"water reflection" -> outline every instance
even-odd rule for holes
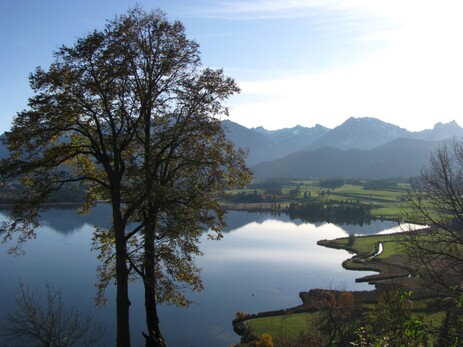
[[[344,284],[348,289],[355,290],[368,289],[368,284],[355,284],[355,278],[366,274],[343,270],[341,262],[349,256],[347,252],[316,246],[317,240],[343,237],[350,233],[365,234],[388,229],[390,224],[375,223],[374,229],[365,229],[372,225],[352,228],[325,223],[313,224],[303,223],[299,220],[291,221],[287,215],[276,216],[233,211],[227,215],[227,228],[221,241],[208,240],[206,234],[201,240],[201,249],[205,254],[196,261],[201,268],[205,289],[202,293],[190,293],[189,297],[198,304],[186,310],[164,305],[160,308],[161,326],[171,347],[196,346],[226,346],[239,342],[239,337],[232,332],[231,321],[237,311],[256,312],[285,308],[301,304],[297,293],[314,288],[325,288]],[[90,251],[93,225],[109,226],[109,206],[99,205],[89,215],[80,217],[71,209],[52,209],[43,213],[37,239],[25,244],[26,256],[12,257],[6,254],[8,245],[0,245],[0,305],[4,310],[12,309],[19,278],[28,286],[41,289],[46,278],[56,288],[62,288],[66,302],[75,305],[84,312],[91,311],[97,320],[105,324],[107,332],[105,346],[114,345],[114,288],[109,288],[107,293],[110,303],[101,310],[96,310],[91,303],[97,292],[94,286],[96,279],[97,254]],[[130,287],[132,336],[134,346],[143,344],[142,332],[144,328],[143,288],[138,283]],[[0,219],[6,218],[3,212]],[[178,333],[181,326],[182,334]]]
[[[110,224],[111,211],[109,205],[103,204],[97,204],[88,214],[82,215],[77,213],[79,206],[78,204],[68,204],[70,205],[57,206],[53,206],[40,213],[39,222],[42,227],[47,227],[59,233],[65,234],[69,234],[80,231],[85,225],[85,224],[94,225],[105,228],[109,228]],[[0,217],[3,221],[9,214],[10,209],[6,208],[0,209]]]
[[[324,251],[322,247],[310,247],[311,243],[322,238],[333,238],[345,236],[347,235],[343,229],[331,224],[324,224],[318,227],[312,224],[303,224],[297,225],[291,222],[272,219],[267,219],[260,222],[253,222],[239,228],[233,230],[233,232],[226,236],[226,240],[224,244],[211,245],[207,249],[208,255],[208,259],[214,257],[235,262],[262,261],[270,263],[280,263],[285,261],[290,262],[305,263],[313,261],[321,256]]]
[[[108,205],[102,204],[98,204],[86,215],[81,215],[77,214],[77,206],[70,206],[66,208],[51,208],[44,212],[42,214],[40,218],[40,224],[49,227],[57,232],[66,234],[75,232],[81,229],[85,224],[96,225],[105,228],[109,228],[110,224],[110,209]]]

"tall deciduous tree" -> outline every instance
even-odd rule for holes
[[[187,39],[181,22],[169,22],[161,11],[147,13],[137,7],[109,22],[103,31],[95,31],[80,39],[71,47],[63,47],[55,53],[55,60],[48,70],[38,69],[29,77],[35,96],[29,100],[29,109],[17,114],[7,140],[11,156],[2,163],[2,174],[5,179],[20,179],[27,187],[21,200],[12,212],[10,221],[2,226],[3,238],[11,238],[16,232],[19,244],[33,236],[40,210],[51,194],[66,184],[80,182],[88,190],[87,203],[83,211],[91,208],[97,199],[108,199],[112,207],[112,226],[110,230],[96,230],[95,243],[103,263],[100,269],[100,289],[104,289],[110,279],[115,278],[117,285],[117,346],[130,346],[128,280],[132,269],[141,277],[145,285],[145,301],[147,316],[147,346],[162,343],[156,311],[156,301],[185,303],[179,283],[188,283],[196,290],[202,287],[192,256],[199,253],[196,242],[204,226],[219,233],[223,223],[223,214],[217,201],[218,193],[227,188],[246,183],[250,175],[244,164],[244,153],[235,150],[225,138],[217,115],[228,113],[222,102],[239,89],[233,80],[224,76],[221,70],[201,69],[198,44]]]

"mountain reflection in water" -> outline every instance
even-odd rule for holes
[[[285,308],[300,304],[298,293],[312,288],[345,287],[350,290],[370,289],[368,285],[355,283],[355,278],[368,274],[344,270],[340,263],[349,256],[345,251],[316,246],[318,240],[347,236],[348,233],[367,234],[380,232],[398,224],[390,222],[373,221],[362,226],[338,226],[327,223],[312,224],[290,219],[286,214],[276,215],[230,211],[226,217],[227,224],[223,239],[219,241],[208,240],[206,234],[201,240],[201,250],[205,254],[197,259],[197,265],[201,267],[205,290],[200,293],[191,293],[187,295],[197,303],[186,309],[164,305],[160,307],[161,326],[170,347],[197,346],[226,346],[239,342],[239,337],[232,330],[231,322],[237,311],[256,312]],[[97,291],[94,286],[96,281],[97,253],[90,251],[93,226],[108,227],[110,219],[110,206],[100,204],[87,216],[78,216],[73,209],[63,209],[53,208],[43,213],[37,239],[29,241],[25,246],[26,256],[13,257],[7,254],[8,244],[0,244],[0,304],[4,311],[14,309],[14,300],[20,280],[28,287],[43,291],[46,279],[56,288],[62,288],[66,306],[74,306],[84,313],[89,312],[106,327],[105,346],[114,345],[115,307],[115,293],[113,285],[106,291],[110,303],[98,311],[92,304]],[[132,340],[134,347],[143,344],[144,314],[142,285],[136,283],[130,287]],[[7,212],[0,214],[0,221],[5,219]],[[178,334],[180,326],[183,334]]]

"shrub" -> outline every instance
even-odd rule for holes
[[[255,344],[256,347],[274,347],[274,345],[273,340],[271,335],[266,333],[263,333]]]

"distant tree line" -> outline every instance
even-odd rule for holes
[[[371,206],[354,201],[338,201],[330,200],[328,201],[307,201],[303,203],[291,203],[287,211],[291,219],[300,219],[305,222],[315,223],[320,222],[326,222],[338,224],[347,224],[362,225],[371,221]]]
[[[318,182],[318,186],[321,187],[326,188],[333,189],[341,187],[345,184],[345,181],[346,180],[338,178],[340,179],[325,179],[321,180]]]
[[[274,190],[281,190],[283,187],[288,186],[292,186],[294,185],[294,181],[289,179],[277,178],[273,178],[275,179],[268,179],[261,181],[253,182],[249,187],[252,189]]]
[[[260,203],[280,201],[281,199],[281,192],[273,194],[268,192],[260,193],[256,190],[250,192],[239,192],[235,194],[228,194],[225,198],[228,202],[235,203]]]
[[[86,199],[86,188],[77,184],[69,184],[68,186],[64,186],[59,190],[53,192],[47,199],[46,203],[58,203],[62,202],[71,203],[84,203]],[[19,182],[14,183],[4,184],[0,186],[0,204],[13,204],[18,202],[24,192],[23,191],[27,189],[24,185]]]
[[[391,179],[380,179],[378,180],[370,180],[363,182],[362,187],[363,185],[363,189],[370,190],[392,189],[398,188],[397,187],[397,180]]]

